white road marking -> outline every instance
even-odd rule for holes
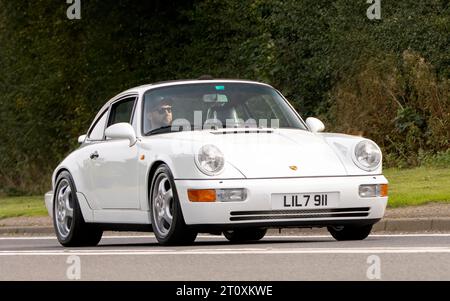
[[[260,255],[273,254],[413,254],[436,253],[450,253],[450,247],[401,247],[399,248],[325,248],[321,249],[313,248],[276,249],[264,248],[245,248],[241,249],[237,248],[231,249],[200,249],[180,250],[176,251],[172,249],[144,250],[66,250],[54,250],[6,251],[0,251],[0,256],[66,256],[70,255],[87,256],[115,256],[162,255],[214,255],[237,254],[241,255],[245,254],[250,255],[262,254]]]
[[[415,234],[373,234],[368,237],[371,237],[450,237],[450,233],[419,233]],[[284,235],[267,235],[263,238],[277,239],[284,238],[332,238],[331,235]],[[36,236],[32,237],[18,236],[13,236],[9,237],[0,237],[0,240],[56,240],[56,236]],[[111,235],[103,236],[102,239],[116,239],[123,238],[121,239],[140,238],[153,238],[155,237],[151,234],[147,235]],[[198,238],[215,239],[224,237],[220,235],[199,235]]]

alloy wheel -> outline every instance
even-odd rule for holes
[[[73,221],[73,208],[72,191],[69,183],[66,179],[62,179],[59,186],[55,201],[55,213],[57,228],[59,233],[63,238],[67,238],[70,232]]]

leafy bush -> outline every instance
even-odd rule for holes
[[[439,152],[438,152],[434,154],[426,153],[420,153],[419,155],[419,159],[421,163],[421,165],[433,167],[444,168],[449,168],[450,166],[450,150]]]
[[[387,165],[401,165],[414,166],[420,164],[420,153],[427,153],[447,150],[450,142],[450,117],[449,80],[437,78],[434,71],[424,58],[412,51],[406,50],[398,61],[395,55],[389,55],[381,57],[373,57],[357,71],[336,85],[331,95],[332,101],[331,120],[336,130],[351,133],[361,133],[378,142],[387,154],[386,159]]]
[[[304,116],[318,115],[326,119],[328,130],[364,134],[381,145],[388,165],[405,166],[416,165],[449,149],[449,99],[450,51],[448,35],[450,31],[450,10],[448,0],[415,1],[382,1],[382,20],[368,20],[365,13],[369,5],[364,1],[340,0],[243,0],[165,1],[95,0],[82,2],[82,20],[69,20],[65,17],[68,4],[63,1],[16,1],[0,0],[0,155],[0,193],[21,194],[41,193],[50,187],[50,174],[58,162],[77,146],[76,137],[86,131],[95,113],[106,100],[121,91],[132,86],[164,80],[198,77],[203,74],[211,74],[216,77],[260,80],[270,83],[282,92]]]

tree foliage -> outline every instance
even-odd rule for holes
[[[50,173],[60,160],[76,147],[76,137],[85,132],[97,110],[108,98],[129,87],[162,80],[194,78],[206,73],[221,78],[242,78],[268,82],[284,93],[304,117],[317,114],[326,120],[329,129],[351,133],[360,132],[382,145],[390,164],[420,164],[419,153],[446,151],[450,140],[449,116],[450,10],[447,0],[407,1],[382,0],[382,20],[370,20],[366,17],[367,1],[337,0],[245,0],[163,1],[101,0],[81,1],[82,20],[67,20],[65,1],[22,1],[0,0],[0,191],[8,193],[40,193],[50,186]]]

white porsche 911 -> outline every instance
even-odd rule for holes
[[[104,230],[152,230],[159,243],[165,245],[192,243],[199,232],[222,234],[232,242],[256,240],[263,238],[268,228],[299,227],[326,227],[336,240],[361,240],[368,236],[374,224],[383,217],[387,203],[387,180],[382,174],[382,155],[378,146],[370,140],[361,137],[340,134],[322,133],[324,126],[320,120],[310,117],[304,121],[279,91],[266,84],[239,80],[191,80],[159,83],[137,87],[119,94],[104,105],[94,119],[86,135],[79,136],[80,147],[65,158],[56,168],[52,177],[53,190],[45,194],[46,207],[53,220],[58,240],[64,246],[82,246],[97,245]]]

